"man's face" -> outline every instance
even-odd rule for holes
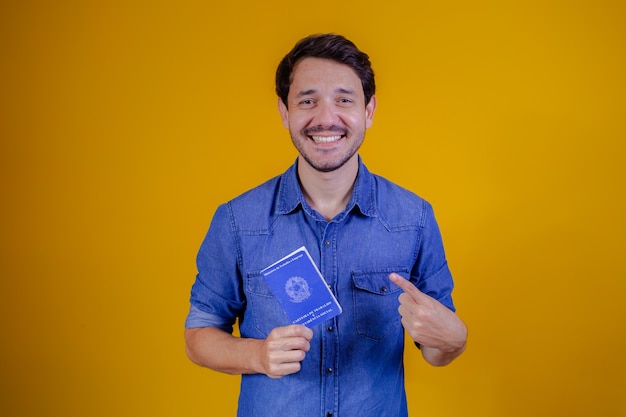
[[[334,171],[342,166],[355,155],[364,139],[366,129],[371,126],[375,107],[374,96],[366,106],[361,81],[353,69],[348,66],[331,60],[318,58],[305,58],[296,64],[293,71],[288,100],[288,108],[279,99],[279,109],[284,126],[289,130],[293,143],[305,161],[315,169],[322,172]]]

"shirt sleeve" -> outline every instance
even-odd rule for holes
[[[212,220],[209,230],[200,247],[197,257],[197,266],[198,272],[192,288],[190,301],[191,307],[185,324],[186,328],[203,327],[217,327],[232,333],[235,321],[242,313],[245,303],[245,297],[243,293],[241,275],[239,271],[235,236],[232,225],[232,217],[228,204],[218,207]]]
[[[422,234],[419,245],[417,261],[411,275],[418,289],[424,293],[436,299],[453,311],[456,311],[452,298],[452,292],[454,287],[453,280],[446,258],[440,231],[431,205],[426,202],[425,211],[424,222],[422,230]]]

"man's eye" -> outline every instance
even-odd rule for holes
[[[300,102],[300,104],[305,105],[310,105],[314,104],[314,101],[311,99],[305,99]]]

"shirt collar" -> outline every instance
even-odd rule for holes
[[[359,155],[359,169],[351,197],[343,214],[351,212],[355,208],[359,210],[361,214],[372,217],[377,217],[378,213],[375,195],[375,177],[369,171],[363,163]],[[297,174],[297,167],[298,159],[294,163],[281,177],[278,193],[277,204],[277,214],[288,214],[299,208],[305,208],[309,207],[306,202],[300,186]]]

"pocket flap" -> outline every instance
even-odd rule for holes
[[[396,293],[402,289],[390,281],[389,274],[393,272],[400,274],[404,277],[408,277],[408,270],[405,268],[387,268],[380,270],[352,271],[352,277],[355,287],[362,290],[375,294],[382,295],[387,295]]]

